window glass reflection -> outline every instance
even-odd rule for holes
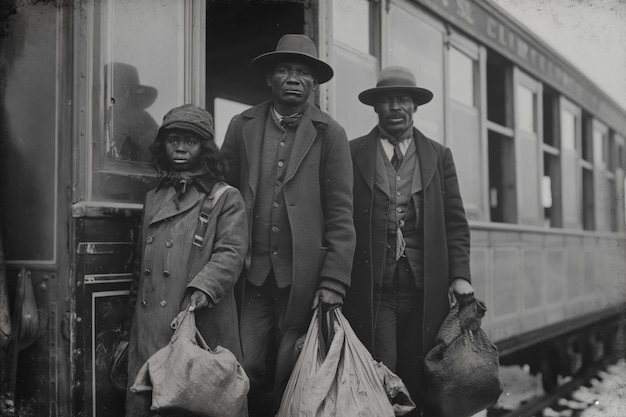
[[[183,98],[184,64],[184,2],[167,0],[115,0],[107,3],[106,14],[110,29],[106,36],[109,50],[104,68],[104,78],[107,86],[105,100],[107,106],[105,143],[102,144],[102,153],[107,161],[123,161],[146,162],[150,160],[149,146],[153,142],[163,115],[171,108],[182,103]]]
[[[151,158],[148,149],[155,137],[158,127],[157,121],[146,111],[154,102],[159,94],[155,87],[140,84],[137,68],[125,63],[113,63],[107,65],[106,71],[111,73],[113,87],[112,89],[110,121],[110,133],[107,138],[106,151],[106,157],[117,160],[138,161],[147,162]]]

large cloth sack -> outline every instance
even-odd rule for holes
[[[130,390],[135,393],[152,391],[152,399],[151,410],[158,412],[171,412],[182,411],[191,413],[195,416],[214,417],[239,417],[247,415],[247,395],[249,388],[249,379],[231,351],[219,346],[212,350],[197,331],[193,312],[185,310],[174,319],[172,326],[175,330],[169,344],[152,355],[141,368]]]
[[[429,402],[438,409],[441,417],[463,417],[470,416],[494,404],[502,393],[503,388],[499,378],[499,359],[497,347],[489,341],[484,331],[480,328],[481,320],[487,309],[482,301],[474,297],[470,301],[462,305],[457,304],[450,311],[439,331],[435,346],[425,357],[425,371]]]
[[[373,359],[366,347],[361,343],[340,310],[334,309],[328,313],[334,316],[332,341],[327,350],[321,344],[319,334],[320,330],[319,315],[314,314],[306,335],[303,347],[291,375],[283,397],[277,417],[329,417],[333,416],[350,417],[391,417],[404,414],[415,408],[405,387],[397,376]],[[387,392],[394,394],[394,398],[389,398]]]

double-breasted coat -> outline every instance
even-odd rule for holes
[[[237,314],[233,288],[241,272],[249,245],[247,219],[244,202],[239,192],[233,188],[227,189],[217,201],[210,213],[201,250],[192,251],[192,240],[198,224],[198,219],[206,194],[190,185],[176,208],[174,187],[169,186],[158,191],[152,190],[146,196],[142,229],[139,242],[140,269],[135,272],[131,288],[131,305],[135,305],[129,345],[129,386],[133,383],[139,369],[151,355],[168,344],[173,333],[170,323],[188,303],[188,296],[195,288],[204,291],[216,305],[195,311],[196,326],[210,347],[220,345],[230,350],[241,361],[241,346],[239,336]],[[147,416],[150,404],[150,395],[127,392],[126,417]]]
[[[413,134],[419,163],[422,187],[413,187],[411,197],[418,221],[423,215],[424,249],[424,302],[423,347],[424,354],[433,347],[438,330],[449,310],[448,289],[452,279],[463,278],[471,282],[469,262],[470,246],[470,234],[460,193],[455,167],[450,149],[428,138],[414,127]],[[354,170],[354,218],[357,242],[352,273],[352,282],[344,309],[357,334],[366,346],[373,351],[375,321],[380,301],[376,295],[382,287],[383,271],[387,247],[387,220],[385,216],[373,217],[374,207],[384,207],[384,215],[390,202],[388,192],[375,184],[379,131],[377,126],[367,135],[351,141],[350,146]]]
[[[355,242],[355,235],[352,216],[352,170],[348,142],[344,129],[328,115],[312,105],[308,105],[295,133],[293,145],[288,159],[283,189],[290,230],[279,233],[291,233],[292,251],[292,284],[285,319],[285,329],[306,329],[311,317],[311,307],[315,293],[321,286],[343,294],[350,283],[350,274]],[[271,106],[271,100],[246,110],[232,119],[226,134],[222,152],[229,165],[227,181],[241,191],[247,209],[250,228],[252,223],[260,171],[264,128]]]

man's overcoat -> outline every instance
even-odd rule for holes
[[[196,325],[208,345],[214,348],[218,344],[233,352],[238,360],[242,360],[236,308],[233,288],[242,269],[249,242],[247,220],[244,202],[239,192],[233,188],[227,189],[216,203],[210,213],[202,248],[192,254],[192,243],[205,194],[190,186],[179,203],[179,209],[175,204],[175,189],[170,186],[157,191],[151,190],[146,197],[142,230],[139,240],[141,258],[131,286],[131,300],[136,299],[129,346],[129,386],[133,383],[139,369],[150,356],[170,342],[173,331],[169,325],[179,312],[187,306],[190,294],[195,288],[204,291],[216,305],[195,311]],[[127,416],[149,416],[150,395],[127,392]]]
[[[322,287],[344,294],[346,287],[350,285],[350,276],[355,240],[352,213],[352,196],[353,174],[347,138],[344,129],[328,115],[312,105],[308,105],[296,130],[284,180],[284,200],[286,205],[290,231],[280,231],[280,233],[291,233],[293,264],[291,292],[285,316],[285,329],[307,329],[311,316],[311,307],[316,290]],[[232,118],[221,150],[229,166],[228,182],[241,190],[248,212],[249,225],[251,228],[260,172],[264,127],[272,104],[268,101],[247,110]]]
[[[421,190],[414,185],[411,196],[418,220],[423,215],[424,239],[424,309],[423,344],[424,354],[433,347],[438,330],[449,310],[448,289],[452,278],[464,278],[470,282],[469,254],[470,250],[470,234],[460,194],[456,172],[450,149],[428,138],[414,128],[413,135],[419,162],[422,186]],[[352,282],[344,310],[359,337],[373,353],[374,328],[380,300],[374,297],[382,287],[383,271],[387,247],[387,209],[390,197],[375,182],[379,132],[377,126],[367,135],[351,141],[350,146],[354,170],[354,219],[357,236],[357,242],[352,273]],[[372,210],[381,206],[384,210]],[[374,212],[379,214],[378,218],[373,217]],[[419,213],[421,206],[424,213]]]

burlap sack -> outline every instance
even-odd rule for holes
[[[175,331],[169,344],[152,355],[141,368],[130,391],[137,393],[152,390],[152,402],[151,409],[158,412],[186,411],[196,416],[213,417],[239,417],[247,415],[247,395],[249,388],[249,379],[231,351],[220,346],[212,350],[197,331],[193,312],[185,311],[179,314],[172,324]]]
[[[438,409],[441,417],[468,417],[494,404],[498,399],[503,389],[499,376],[499,358],[497,348],[488,339],[484,331],[480,328],[481,320],[486,310],[484,303],[473,297],[468,303],[461,306],[457,305],[451,309],[439,331],[435,347],[425,356],[425,373],[427,384],[429,402]]]

